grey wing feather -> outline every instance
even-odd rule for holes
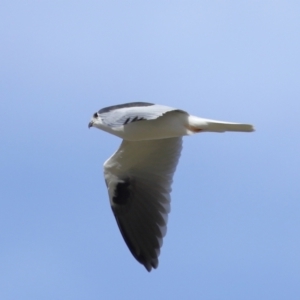
[[[119,149],[105,164],[105,177],[109,192],[111,205],[119,228],[126,243],[133,256],[149,271],[158,266],[158,258],[162,244],[162,240],[166,232],[168,214],[170,211],[170,196],[172,180],[179,159],[182,146],[182,138],[170,138],[166,139],[134,142],[127,141],[123,141]]]
[[[110,109],[106,108],[99,111],[98,113],[101,118],[103,123],[108,126],[113,128],[125,125],[135,121],[150,120],[155,119],[163,115],[167,112],[177,110],[179,109],[161,105],[157,105],[149,103],[142,103],[138,102],[136,103],[131,103],[120,105]]]

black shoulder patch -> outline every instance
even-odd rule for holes
[[[154,105],[153,103],[141,102],[132,102],[128,103],[117,105],[107,107],[103,108],[98,111],[100,114],[103,113],[109,112],[118,109],[132,107],[139,107],[150,106]]]
[[[121,182],[118,183],[115,188],[113,199],[112,199],[115,204],[120,205],[126,205],[128,202],[130,195],[130,180],[128,179],[126,179]]]

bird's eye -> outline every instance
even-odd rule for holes
[[[96,113],[94,113],[93,117],[96,118],[98,117],[97,111]]]

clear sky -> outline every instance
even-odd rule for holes
[[[244,299],[300,299],[300,117],[300,1],[155,1],[29,1],[2,0],[0,4],[0,203],[0,300],[159,299]],[[131,256],[119,232],[110,208],[102,168],[103,163],[118,147],[120,139],[95,129],[88,130],[87,125],[93,113],[103,107],[133,101],[145,101],[177,107],[201,117],[255,124],[256,133],[200,134],[184,138],[184,147],[174,180],[172,196],[172,210],[158,268],[150,273]]]

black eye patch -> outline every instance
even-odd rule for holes
[[[93,114],[93,117],[96,118],[98,117],[98,113],[97,112]]]

